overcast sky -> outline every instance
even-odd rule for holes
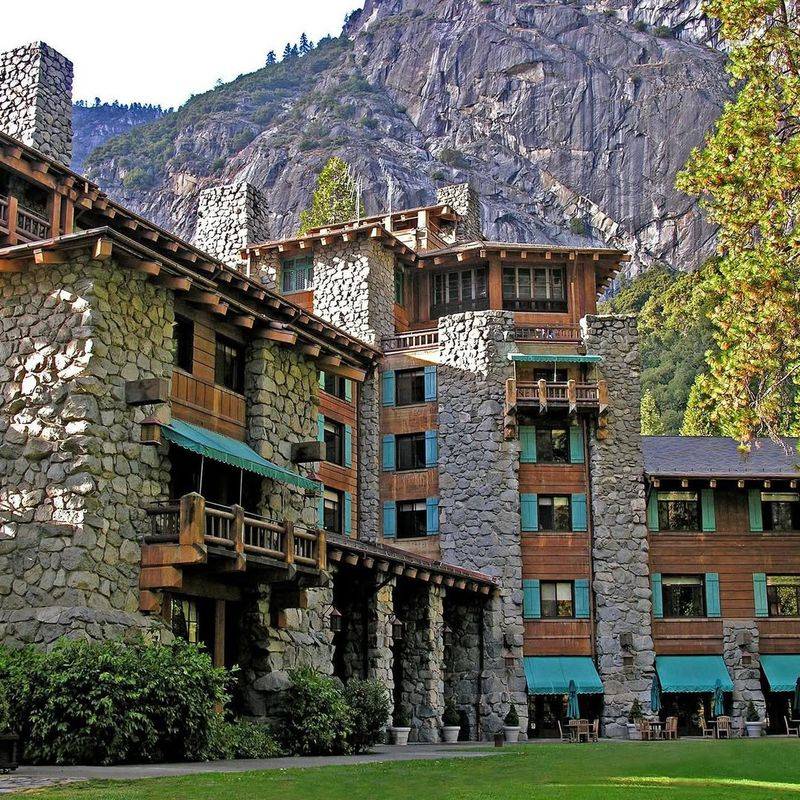
[[[74,98],[92,102],[95,97],[123,102],[159,103],[165,107],[181,105],[192,94],[211,89],[219,78],[226,81],[261,67],[269,50],[275,50],[279,57],[287,41],[296,42],[304,30],[314,41],[327,34],[339,35],[346,14],[363,4],[358,0],[227,0],[186,2],[173,0],[135,0],[131,2],[84,0],[70,3],[63,0],[38,0],[32,13],[25,12],[25,4],[13,4],[17,11],[3,13],[0,28],[0,52],[33,41],[44,41],[72,60],[75,66]]]

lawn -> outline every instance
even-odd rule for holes
[[[765,738],[755,741],[685,741],[657,743],[602,743],[591,745],[524,745],[479,758],[370,764],[229,774],[208,774],[127,782],[93,782],[74,787],[32,793],[36,800],[245,800],[249,798],[279,798],[283,800],[405,800],[412,798],[439,800],[593,800],[642,799],[667,797],[735,800],[800,797],[800,740]]]

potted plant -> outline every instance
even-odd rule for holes
[[[761,736],[763,724],[763,722],[760,718],[752,699],[748,704],[746,711],[745,722],[748,737],[756,738]]]
[[[638,698],[633,701],[628,717],[627,728],[628,734],[628,738],[632,740],[641,740],[641,730],[639,725],[644,715]]]
[[[453,701],[452,698],[446,701],[442,718],[443,727],[442,731],[444,743],[457,743],[461,727],[459,714]]]
[[[0,774],[15,770],[18,765],[17,761],[18,737],[12,730],[11,714],[10,705],[5,687],[0,684]]]
[[[411,727],[411,719],[409,711],[406,707],[402,706],[395,710],[393,718],[393,723],[390,729],[393,744],[399,746],[404,746],[408,744],[408,740]]]
[[[520,723],[518,714],[515,705],[512,704],[504,720],[504,732],[505,742],[509,744],[517,743],[519,741],[520,727]]]

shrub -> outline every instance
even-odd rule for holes
[[[446,165],[456,168],[465,168],[469,166],[469,162],[464,154],[457,150],[450,148],[443,148],[439,155],[439,160]]]
[[[281,755],[282,751],[266,725],[247,720],[239,719],[231,721],[225,719],[217,714],[210,727],[207,747],[203,757],[208,760],[271,758]]]
[[[395,711],[393,717],[393,726],[401,728],[404,727],[410,727],[411,723],[411,717],[410,710],[404,705],[400,705]]]
[[[654,35],[660,38],[672,38],[674,34],[672,29],[668,26],[664,25],[660,25],[655,27],[652,31]]]
[[[384,729],[389,719],[390,709],[389,695],[385,688],[379,681],[352,678],[347,684],[344,690],[344,698],[351,711],[352,732],[347,740],[352,752],[362,752],[381,741]]]
[[[0,683],[7,682],[26,759],[35,763],[76,764],[109,764],[122,762],[196,759],[202,757],[207,745],[210,725],[216,714],[214,705],[226,701],[226,671],[214,668],[207,653],[182,641],[168,645],[111,641],[100,643],[62,640],[47,654],[31,648],[0,652]]]
[[[457,709],[452,699],[447,700],[445,704],[442,720],[444,726],[449,727],[453,727],[460,726],[460,717]]]
[[[127,190],[145,190],[153,187],[155,183],[155,178],[154,173],[150,169],[139,167],[135,167],[126,173],[122,180],[123,187]]]
[[[647,23],[642,20],[637,20],[633,23],[633,27],[638,31],[642,32],[647,31],[648,27]]]
[[[751,722],[757,722],[761,720],[752,700],[748,704],[746,711],[746,721]]]
[[[444,172],[440,170],[435,170],[430,176],[433,181],[437,182],[445,180],[446,176]]]
[[[569,226],[570,230],[573,234],[580,235],[584,235],[587,231],[587,227],[585,222],[582,218],[574,217],[570,219]]]
[[[347,739],[352,733],[351,712],[337,683],[330,678],[320,675],[309,668],[301,668],[290,673],[291,684],[286,692],[282,718],[282,738],[287,750],[302,755],[321,755],[347,752]]]
[[[520,723],[519,717],[515,706],[512,704],[504,720],[505,726],[510,727],[519,727]]]
[[[628,717],[629,723],[634,723],[642,719],[644,715],[638,698],[633,701]]]

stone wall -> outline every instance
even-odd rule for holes
[[[741,719],[745,717],[748,704],[752,700],[761,719],[765,718],[766,706],[760,678],[759,641],[759,632],[757,622],[753,619],[723,619],[723,658],[734,683],[732,715],[738,728]],[[750,665],[746,666],[743,662],[743,655],[750,656]]]
[[[444,600],[444,621],[451,631],[449,643],[445,642],[444,655],[444,674],[445,700],[452,699],[459,712],[462,725],[461,738],[473,740],[476,736],[479,707],[477,701],[479,690],[480,671],[481,619],[483,613],[482,602],[479,598],[462,598],[458,601],[454,596],[458,594],[455,590],[448,590]]]
[[[481,729],[486,736],[499,730],[510,703],[514,701],[520,711],[522,730],[526,730],[527,695],[523,668],[522,567],[518,476],[519,442],[503,440],[505,381],[514,373],[508,354],[517,350],[513,337],[513,312],[487,311],[446,316],[439,320],[440,359],[438,368],[439,472],[440,502],[440,547],[443,561],[489,574],[500,581],[502,589],[487,603],[484,619],[484,693],[481,710]],[[516,667],[508,672],[503,664],[506,650],[515,657]]]
[[[246,263],[242,258],[240,252],[245,246],[269,240],[269,229],[266,200],[254,186],[244,181],[234,184],[209,187],[200,192],[199,196],[196,227],[193,242],[196,246],[235,269],[242,269]]]
[[[159,624],[138,614],[140,542],[147,521],[142,506],[166,495],[169,480],[168,461],[154,448],[141,445],[139,425],[146,413],[125,404],[124,382],[147,377],[171,377],[173,305],[167,291],[145,281],[144,275],[117,266],[113,261],[95,262],[83,255],[62,266],[32,269],[0,278],[0,384],[2,391],[0,414],[0,639],[8,644],[48,644],[65,633],[99,639],[121,635],[130,628]]]
[[[0,54],[0,130],[65,165],[70,166],[72,154],[72,92],[73,66],[71,62],[52,48],[41,42],[36,42]]]
[[[605,736],[624,736],[626,718],[634,699],[638,698],[644,710],[649,708],[654,659],[651,625],[651,603],[640,425],[640,366],[635,316],[587,316],[582,322],[583,340],[588,353],[603,356],[599,371],[610,387],[607,426],[589,439],[594,604],[598,669],[605,688],[603,721]],[[631,633],[633,664],[625,667],[620,639],[621,633]]]
[[[437,204],[448,204],[460,216],[455,226],[454,237],[454,243],[468,242],[483,239],[480,200],[478,194],[469,183],[454,185],[443,186],[437,190]]]

